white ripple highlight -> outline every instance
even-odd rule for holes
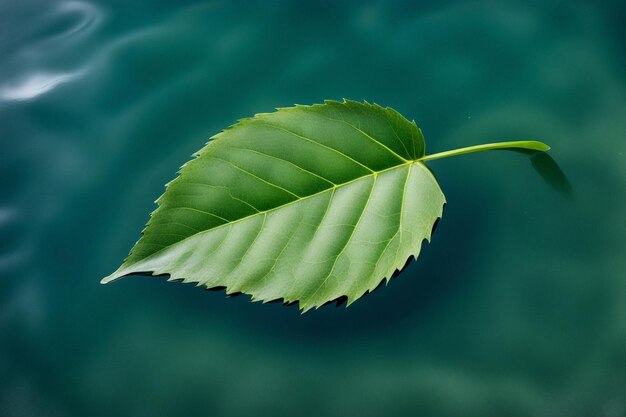
[[[18,82],[4,86],[0,90],[0,100],[9,101],[16,101],[29,100],[48,92],[60,85],[66,83],[79,77],[81,72],[69,73],[64,74],[60,73],[55,74],[40,72],[29,75]]]

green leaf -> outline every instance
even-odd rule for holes
[[[168,184],[140,239],[119,269],[101,281],[106,283],[129,274],[170,275],[170,279],[196,283],[209,288],[225,286],[227,293],[244,293],[264,302],[280,299],[287,303],[298,302],[303,311],[342,297],[350,304],[402,268],[411,256],[418,257],[423,239],[430,240],[432,226],[440,216],[446,199],[424,160],[489,149],[516,148],[547,150],[547,145],[532,141],[485,145],[426,156],[423,136],[419,128],[392,109],[372,104],[344,100],[309,106],[295,106],[245,119],[218,134],[181,169],[178,177]]]

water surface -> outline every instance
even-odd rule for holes
[[[624,6],[621,2],[501,1],[385,2],[197,2],[0,0],[0,280],[0,414],[8,416],[248,416],[252,415],[469,416],[625,416],[626,410],[626,92]],[[449,201],[431,245],[396,280],[347,308],[327,307],[301,315],[295,307],[265,305],[143,276],[101,287],[99,280],[117,267],[139,235],[158,196],[179,167],[216,132],[243,117],[296,103],[306,104],[344,97],[392,106],[422,126],[429,153],[496,140],[539,139],[552,145],[551,154],[567,175],[575,197],[567,199],[537,174],[526,156],[507,152],[476,154],[430,163]]]

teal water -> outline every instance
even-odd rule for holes
[[[4,0],[0,7],[0,416],[241,416],[274,415],[323,416],[626,416],[626,53],[625,7],[623,2],[546,1],[342,2],[196,2]],[[428,153],[497,140],[534,139],[545,141],[571,183],[574,198],[566,198],[538,176],[525,156],[501,151],[430,162],[449,201],[431,245],[397,279],[347,308],[328,306],[301,316],[295,307],[259,303],[160,279],[137,276],[103,287],[98,280],[115,270],[137,238],[166,182],[210,136],[243,117],[296,103],[308,104],[345,97],[390,106],[418,122],[426,136]]]

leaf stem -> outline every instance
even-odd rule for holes
[[[425,161],[438,159],[475,152],[480,152],[489,150],[506,149],[523,149],[539,151],[546,151],[551,148],[547,145],[538,141],[511,141],[507,142],[492,143],[472,146],[446,151],[424,156],[418,159],[418,161]]]

